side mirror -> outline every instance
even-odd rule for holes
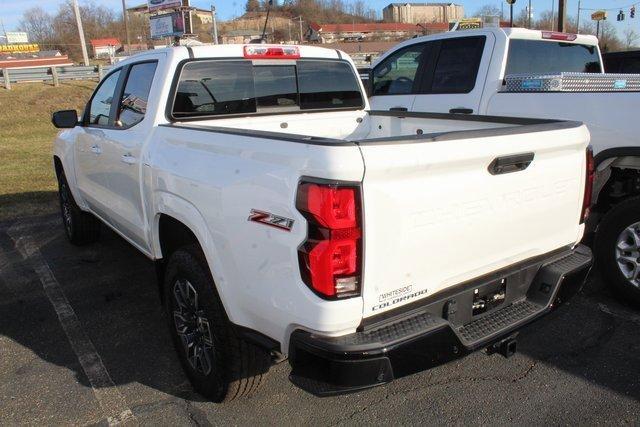
[[[77,110],[62,110],[53,113],[52,118],[52,124],[57,128],[73,128],[77,125],[78,121]]]

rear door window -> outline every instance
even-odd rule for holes
[[[118,125],[124,127],[131,127],[143,120],[147,109],[147,103],[157,64],[156,62],[148,62],[132,65],[128,75],[118,114]]]
[[[475,86],[479,67],[486,39],[483,35],[479,37],[469,37],[449,39],[442,40],[440,50],[436,61],[431,88],[428,92],[440,94],[451,93],[467,93],[472,91]]]
[[[520,74],[553,74],[563,72],[601,73],[602,68],[596,46],[592,46],[572,43],[552,41],[511,39],[509,43],[509,50],[505,75]]]

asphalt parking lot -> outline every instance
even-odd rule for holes
[[[594,273],[582,294],[555,312],[524,330],[519,337],[519,352],[510,359],[478,353],[459,361],[395,381],[390,385],[355,394],[322,399],[315,398],[294,387],[288,380],[288,363],[272,367],[259,394],[249,399],[221,406],[201,399],[186,381],[172,347],[159,302],[152,263],[112,233],[105,230],[99,243],[79,249],[68,244],[56,215],[0,224],[0,425],[23,423],[72,424],[144,423],[181,425],[194,424],[446,424],[640,424],[640,312],[615,300]]]

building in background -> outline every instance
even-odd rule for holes
[[[383,9],[383,20],[386,22],[411,23],[413,24],[422,23],[449,22],[464,19],[464,7],[453,3],[391,3]]]
[[[110,58],[114,57],[116,53],[122,46],[121,42],[116,38],[104,38],[100,39],[91,39],[90,42],[93,50],[93,54],[94,58]]]
[[[212,23],[212,15],[211,10],[204,9],[198,8],[194,8],[192,12],[193,16],[197,17],[204,24],[208,24]],[[143,4],[133,7],[127,8],[128,16],[138,16],[149,17],[151,14],[147,5],[148,4]],[[173,9],[167,9],[161,10],[153,13],[169,13],[173,12]]]
[[[0,69],[8,68],[6,69],[58,66],[69,66],[73,65],[73,61],[66,55],[62,54],[57,50],[39,51],[15,51],[11,52],[4,50],[6,51],[0,51]]]

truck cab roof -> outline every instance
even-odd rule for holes
[[[267,49],[274,50],[291,49],[297,51],[297,55],[293,59],[303,58],[330,59],[342,59],[351,62],[351,60],[347,54],[337,49],[331,49],[305,45],[256,44],[224,44],[216,45],[211,44],[207,45],[170,47],[152,50],[136,54],[118,63],[118,66],[147,59],[154,59],[161,55],[163,55],[170,59],[180,60],[184,59],[211,58],[243,58],[252,59],[252,57],[246,55],[245,51],[245,47],[257,49]],[[274,55],[273,60],[287,59],[285,56],[281,57]],[[253,59],[269,59],[262,57],[254,57]]]

